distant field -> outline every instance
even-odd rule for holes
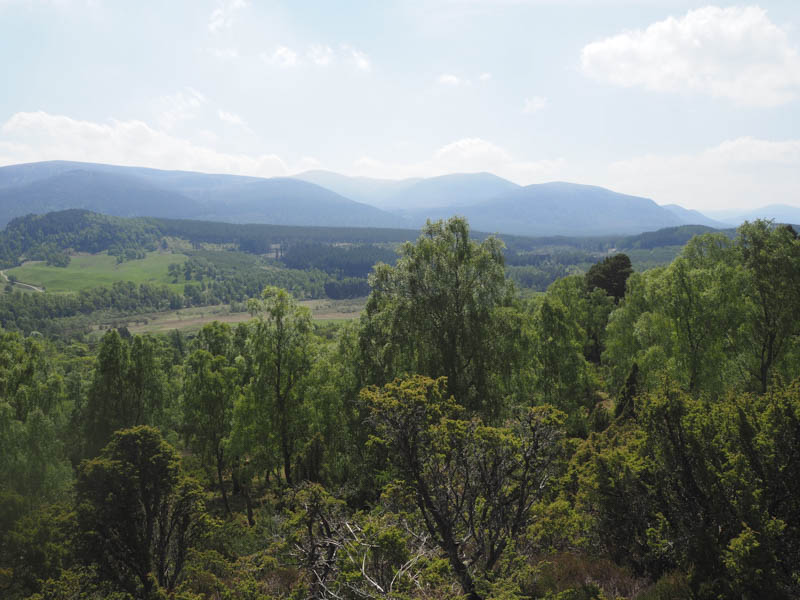
[[[182,291],[183,284],[172,284],[167,272],[168,265],[172,263],[184,263],[187,257],[181,254],[166,254],[152,251],[144,259],[128,261],[118,264],[115,257],[104,254],[73,256],[67,268],[48,266],[43,262],[31,262],[15,268],[7,270],[5,274],[16,276],[18,281],[44,288],[49,292],[70,292],[110,285],[117,281],[130,281],[136,283],[166,284],[178,291]]]
[[[233,324],[249,320],[253,317],[248,313],[232,313],[226,305],[199,307],[132,317],[128,324],[129,332],[138,334],[147,333],[162,333],[176,329],[189,333],[199,330],[204,324],[217,321]],[[359,316],[366,303],[365,297],[351,300],[305,300],[297,303],[310,308],[314,321],[322,323],[337,322],[354,319]]]

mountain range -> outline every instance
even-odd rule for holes
[[[0,167],[0,226],[21,215],[73,208],[81,208],[118,216],[145,216],[309,226],[388,227],[419,227],[428,219],[446,218],[456,214],[467,217],[475,230],[522,235],[590,235],[633,234],[687,224],[726,227],[737,222],[737,216],[714,219],[676,205],[660,206],[650,199],[617,193],[600,187],[558,182],[521,186],[489,173],[451,174],[437,177],[396,180],[350,177],[326,171],[309,171],[292,177],[264,178],[61,161],[52,161]],[[782,222],[800,222],[800,208],[772,205],[745,217],[772,216]]]

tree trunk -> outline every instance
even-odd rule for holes
[[[221,450],[217,452],[217,467],[218,481],[227,515],[230,516],[232,515],[228,500],[222,473],[222,463],[223,459]]]

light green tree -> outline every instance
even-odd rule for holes
[[[231,463],[227,448],[232,425],[234,401],[240,392],[237,385],[238,373],[237,369],[229,365],[225,356],[213,356],[205,350],[197,350],[188,358],[184,384],[183,404],[184,424],[191,446],[203,459],[205,464],[214,464],[217,480],[226,510],[230,514],[230,508],[223,474]]]
[[[403,244],[396,267],[383,264],[376,266],[370,280],[372,289],[362,321],[360,341],[363,359],[368,371],[367,381],[383,384],[402,374],[418,373],[434,377],[446,376],[449,391],[467,408],[493,415],[500,414],[503,393],[496,376],[513,358],[508,355],[506,345],[495,325],[495,317],[498,309],[512,304],[512,287],[505,277],[501,242],[491,236],[480,243],[471,239],[468,224],[463,218],[453,218],[447,221],[428,222],[417,242]]]
[[[248,341],[248,349],[252,362],[252,377],[236,410],[234,435],[239,453],[248,453],[254,455],[267,472],[280,465],[287,485],[293,484],[293,466],[304,430],[307,425],[305,417],[307,402],[305,395],[305,382],[311,367],[315,350],[310,311],[298,305],[285,290],[273,287],[266,287],[260,299],[251,299],[247,305],[255,318]]]

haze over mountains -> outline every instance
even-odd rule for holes
[[[739,222],[735,216],[717,220],[676,205],[660,206],[650,199],[622,194],[599,187],[559,182],[522,186],[488,173],[453,174],[423,179],[389,180],[351,177],[324,171],[311,171],[291,177],[269,179],[62,161],[54,161],[0,167],[0,226],[17,216],[76,207],[119,216],[148,216],[308,226],[419,227],[428,219],[446,218],[456,214],[467,217],[475,230],[522,235],[584,235],[633,234],[692,223],[721,228]],[[770,216],[784,222],[800,222],[799,208],[772,206],[749,214],[745,217]]]

